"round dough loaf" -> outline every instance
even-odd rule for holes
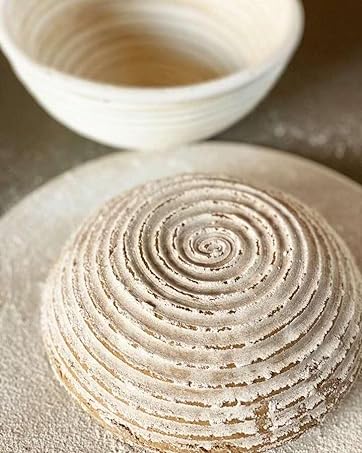
[[[319,423],[349,388],[357,374],[361,355],[362,278],[349,251],[337,235],[320,216],[296,200],[280,192],[258,189],[227,178],[190,174],[149,183],[125,193],[111,201],[83,225],[66,247],[45,288],[42,322],[46,347],[55,374],[82,406],[112,431],[132,444],[165,452],[210,451],[259,452],[286,442]]]

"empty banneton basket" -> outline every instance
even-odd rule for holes
[[[135,0],[131,2],[123,0],[1,0],[0,41],[18,76],[43,107],[58,120],[83,135],[108,145],[147,149],[164,148],[205,138],[226,128],[246,114],[267,94],[288,62],[299,41],[303,26],[303,13],[298,0],[230,0],[222,2],[218,0]]]

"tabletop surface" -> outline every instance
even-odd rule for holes
[[[238,124],[215,138],[223,141],[245,142],[264,145],[292,152],[319,162],[344,174],[362,184],[362,28],[359,23],[362,12],[362,2],[354,1],[341,2],[337,0],[305,0],[306,18],[306,31],[301,47],[288,69],[274,90],[256,110]],[[0,53],[0,215],[28,193],[63,172],[85,161],[110,153],[115,149],[100,145],[78,136],[65,128],[49,117],[35,102],[16,79],[4,57]]]

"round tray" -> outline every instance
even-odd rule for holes
[[[235,145],[220,143],[207,143],[164,154],[117,153],[84,165],[55,179],[29,196],[0,220],[0,449],[2,453],[48,452],[65,453],[109,453],[134,451],[100,427],[80,408],[57,382],[49,366],[42,343],[39,324],[39,313],[42,285],[51,266],[58,256],[65,241],[82,220],[106,200],[124,190],[151,179],[187,172],[210,172],[230,175],[251,183],[270,186],[286,191],[318,210],[340,234],[352,250],[360,268],[362,268],[362,188],[348,179],[309,161],[280,152],[246,145]],[[335,411],[327,417],[322,427],[312,430],[297,440],[278,449],[278,453],[361,453],[362,433],[362,376],[349,394]]]

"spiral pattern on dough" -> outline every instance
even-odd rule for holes
[[[361,276],[350,253],[335,232],[314,212],[299,202],[281,193],[261,190],[226,178],[191,174],[153,182],[132,190],[111,201],[86,223],[67,246],[47,285],[43,309],[44,338],[52,365],[59,378],[84,407],[110,429],[130,442],[160,451],[260,451],[283,443],[317,424],[349,388],[358,371],[361,346]]]

